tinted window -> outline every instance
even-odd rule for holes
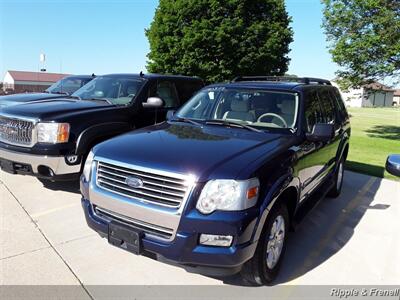
[[[157,83],[152,85],[150,89],[149,90],[149,97],[157,97],[161,98],[164,102],[165,104],[164,108],[175,108],[180,106],[177,91],[173,82],[164,80],[160,80],[162,81],[157,81]]]
[[[345,105],[339,92],[336,88],[334,89],[331,90],[331,91],[333,95],[333,99],[335,99],[337,108],[338,106],[338,112],[342,120],[347,119],[348,117],[347,111]]]
[[[320,123],[324,123],[324,118],[322,114],[320,105],[319,100],[315,91],[311,91],[306,94],[305,113],[305,128],[306,132],[311,133],[315,124]]]
[[[318,95],[322,109],[323,113],[325,117],[325,123],[327,123],[334,124],[336,118],[335,107],[332,100],[332,96],[328,89],[324,89],[318,91]]]
[[[198,81],[193,81],[177,80],[175,83],[178,91],[180,100],[181,100],[181,104],[185,103],[188,100],[199,90],[200,90],[203,86],[202,82]]]

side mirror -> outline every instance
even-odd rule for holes
[[[319,123],[315,124],[311,133],[306,133],[306,136],[307,140],[314,142],[327,142],[333,138],[334,134],[334,125],[332,124]]]
[[[151,97],[147,99],[147,101],[142,104],[144,108],[159,108],[164,106],[164,102],[161,98],[155,97]]]
[[[386,162],[386,171],[393,175],[396,176],[400,177],[400,154],[392,154],[394,155],[389,155]]]
[[[173,117],[175,113],[175,110],[168,110],[166,115],[166,119],[169,120],[171,120]]]

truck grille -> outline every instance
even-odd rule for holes
[[[99,187],[126,197],[153,204],[178,209],[184,200],[190,188],[189,184],[185,180],[182,176],[178,177],[166,176],[150,172],[118,166],[100,161],[97,166],[97,174],[96,183]],[[131,180],[134,180],[135,185],[130,183]]]
[[[17,145],[28,146],[32,145],[32,133],[34,126],[34,122],[30,121],[0,116],[0,141],[6,143]]]
[[[170,240],[173,235],[174,230],[172,229],[141,221],[119,214],[103,208],[97,206],[93,206],[93,210],[95,214],[102,219],[109,221],[116,221],[124,224],[133,227],[142,231],[147,235],[155,236],[166,240]]]

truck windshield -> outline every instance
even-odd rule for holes
[[[242,89],[232,89],[214,88],[202,90],[194,96],[175,114],[179,118],[192,119],[213,124],[212,120],[218,120],[237,123],[254,127],[265,128],[294,128],[296,123],[298,110],[298,95],[294,93],[264,90]]]
[[[72,96],[79,97],[80,99],[87,100],[99,101],[103,100],[111,104],[118,105],[126,105],[130,103],[136,96],[139,90],[142,85],[142,81],[139,79],[121,76],[99,76],[94,79],[90,82],[75,92]]]
[[[77,77],[67,77],[58,81],[45,90],[47,91],[45,92],[56,94],[65,94],[70,95],[79,89],[84,85],[91,80],[86,78],[84,79]]]

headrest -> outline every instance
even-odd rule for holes
[[[231,109],[232,111],[241,112],[248,112],[249,108],[248,106],[248,102],[246,101],[237,100],[233,99],[231,103]]]
[[[286,99],[282,101],[281,106],[281,112],[284,114],[294,114],[294,110],[295,102],[293,99]]]

